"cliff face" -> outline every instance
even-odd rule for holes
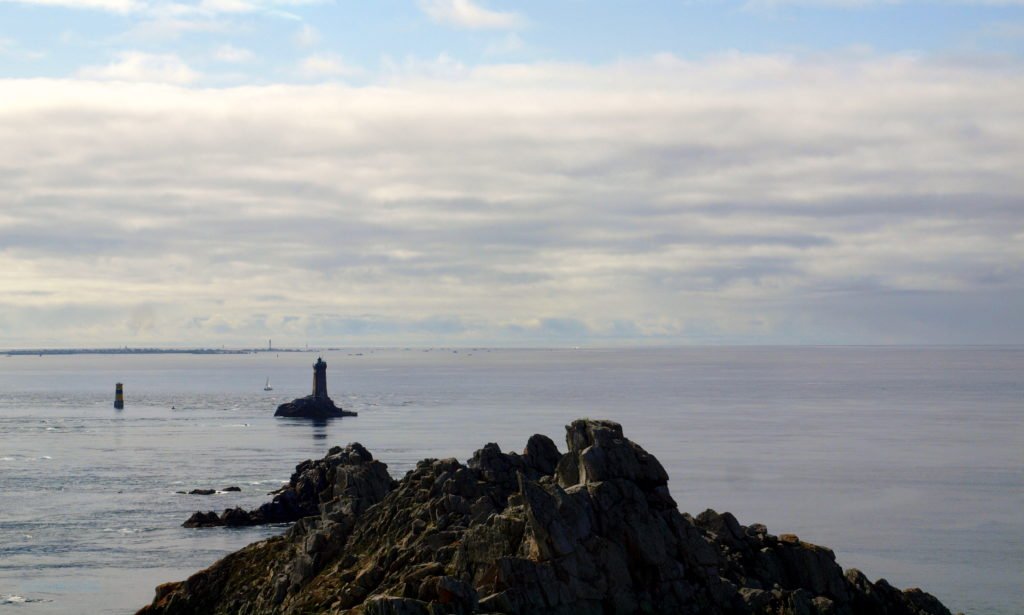
[[[949,611],[934,597],[917,589],[900,591],[882,580],[873,583],[857,570],[841,570],[831,550],[801,541],[794,535],[772,536],[763,525],[741,526],[731,514],[706,511],[695,518],[679,512],[667,489],[668,474],[654,457],[623,436],[620,425],[609,421],[578,420],[567,427],[568,453],[561,455],[549,437],[533,435],[522,454],[503,454],[495,444],[487,444],[465,466],[453,459],[423,461],[396,484],[359,444],[333,450],[327,457],[306,467],[324,470],[318,514],[301,519],[283,536],[250,545],[183,582],[160,585],[153,602],[140,614],[287,613],[345,613],[353,615],[425,615],[481,613],[575,615],[595,614],[948,615]]]

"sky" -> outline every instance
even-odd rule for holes
[[[0,0],[0,348],[148,346],[324,346],[598,346],[700,344],[1022,344],[1024,335],[1024,0],[501,1],[497,0]]]

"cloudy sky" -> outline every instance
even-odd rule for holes
[[[721,0],[602,2],[587,0],[0,0],[0,347],[180,345],[336,345],[917,344],[1024,343],[1024,0]]]

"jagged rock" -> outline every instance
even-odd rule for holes
[[[655,458],[624,436],[618,423],[580,419],[567,427],[568,452],[561,456],[552,441],[542,436],[531,437],[522,454],[503,453],[496,444],[488,444],[463,465],[453,459],[421,461],[398,483],[359,445],[333,449],[322,461],[301,463],[287,488],[271,504],[290,494],[290,505],[305,515],[282,536],[250,545],[181,583],[161,585],[144,614],[198,613],[399,615],[492,614],[605,615],[652,613],[729,615],[948,615],[948,610],[932,596],[915,588],[901,592],[882,580],[873,583],[857,570],[842,571],[830,549],[806,543],[793,535],[772,536],[763,525],[742,526],[731,514],[707,510],[695,518],[679,512],[667,489],[667,472]],[[262,507],[253,512],[193,514],[198,523],[226,524],[234,515],[267,516]]]
[[[539,434],[535,434],[529,438],[523,454],[529,465],[542,475],[552,475],[561,457],[556,445],[551,439],[546,436]]]
[[[386,465],[373,459],[372,455],[357,442],[344,448],[333,447],[321,461],[307,460],[298,465],[288,484],[276,492],[272,501],[248,512],[238,508],[226,510],[220,515],[214,512],[196,512],[184,523],[184,527],[244,526],[274,523],[285,523],[324,513],[327,518],[358,514],[371,504],[383,499],[394,483],[387,471]]]
[[[200,527],[205,527],[222,526],[224,524],[216,513],[211,511],[207,513],[199,512],[194,513],[189,519],[184,522],[183,527],[191,528]]]
[[[228,509],[223,512],[220,518],[223,525],[231,527],[239,527],[243,526],[254,525],[253,515],[238,507],[232,509]]]
[[[212,495],[217,492],[213,489],[194,489],[188,492],[189,495]]]

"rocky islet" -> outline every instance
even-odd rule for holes
[[[326,374],[327,364],[319,357],[317,361],[313,366],[313,387],[310,395],[279,405],[275,412],[275,416],[279,417],[324,420],[334,418],[358,416],[356,412],[347,411],[337,406],[327,393]]]

